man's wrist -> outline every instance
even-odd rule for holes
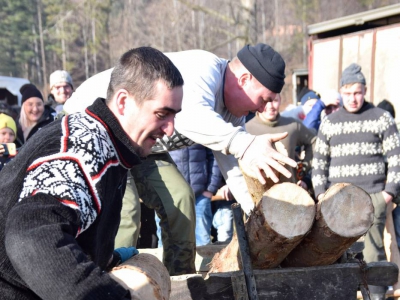
[[[113,268],[117,266],[121,263],[121,257],[119,253],[115,251],[113,251],[112,258],[110,262],[109,262],[107,266],[106,271],[110,271]]]
[[[214,194],[207,190],[205,191],[203,191],[202,195],[205,197],[210,198],[211,200],[211,198],[213,195]]]

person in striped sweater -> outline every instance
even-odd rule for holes
[[[383,242],[383,234],[386,217],[386,206],[400,192],[400,145],[399,134],[395,122],[390,113],[365,101],[366,88],[366,81],[359,65],[353,63],[344,70],[340,82],[340,90],[344,105],[337,112],[326,117],[321,124],[316,143],[312,166],[312,179],[316,197],[320,199],[326,190],[335,183],[351,183],[363,189],[371,195],[375,211],[374,223],[365,237],[364,259],[367,263],[386,260]],[[386,287],[379,286],[369,286],[371,294],[371,299],[385,299]],[[386,171],[384,155],[388,158],[388,166]]]

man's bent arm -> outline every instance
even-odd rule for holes
[[[214,151],[214,155],[220,169],[232,194],[240,205],[244,212],[248,215],[250,215],[250,211],[254,209],[254,203],[252,199],[242,173],[238,165],[237,159],[230,155],[225,155],[220,152]]]
[[[72,209],[62,204],[58,200],[47,194],[39,193],[33,196],[22,199],[10,212],[7,220],[5,244],[8,255],[12,264],[19,275],[29,287],[33,291],[43,299],[124,299],[129,293],[89,259],[79,246],[75,239],[79,226],[79,213]]]

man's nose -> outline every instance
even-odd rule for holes
[[[171,136],[173,134],[174,130],[174,119],[168,121],[162,126],[162,130],[167,136]]]
[[[259,107],[257,111],[261,113],[264,112],[268,103],[267,102],[263,102],[261,106]]]

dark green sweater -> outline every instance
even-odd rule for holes
[[[105,271],[114,249],[114,239],[118,229],[127,169],[141,162],[117,120],[105,104],[103,98],[98,100],[83,113],[73,114],[52,123],[38,131],[21,149],[13,161],[5,166],[0,175],[0,298],[5,299],[130,299],[129,292],[111,278]]]
[[[295,159],[296,146],[304,146],[305,156],[303,160],[307,173],[310,169],[313,152],[313,147],[316,137],[314,133],[300,122],[299,121],[289,117],[285,117],[278,115],[276,121],[269,121],[265,119],[257,112],[255,117],[246,123],[246,131],[255,135],[272,134],[288,132],[288,136],[281,141],[287,151],[290,158]],[[298,180],[296,176],[296,169],[288,166],[286,166],[292,173],[292,178],[287,178],[281,174],[280,179],[281,182],[291,182],[296,183]]]

